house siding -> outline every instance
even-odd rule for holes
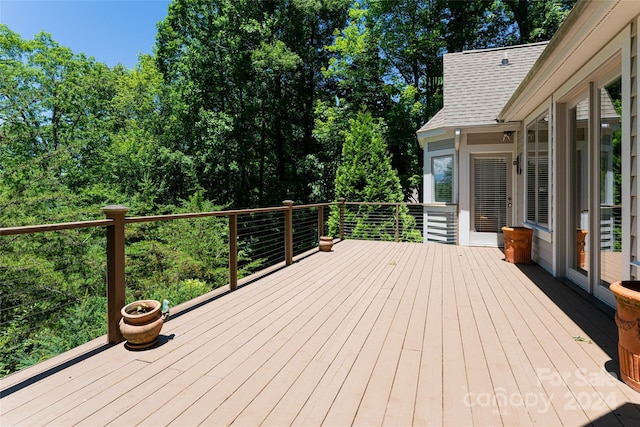
[[[548,271],[552,271],[553,267],[553,249],[551,243],[539,238],[534,235],[532,243],[532,259],[539,265],[543,268]]]

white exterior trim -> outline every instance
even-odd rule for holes
[[[621,168],[622,180],[621,199],[631,201],[631,195],[631,128],[631,30],[630,26],[627,26],[626,31],[627,36],[623,42],[622,49],[621,79],[622,91],[622,125]],[[631,276],[631,232],[631,208],[630,203],[622,203],[622,230],[628,230],[622,234],[622,257],[623,261],[622,272],[622,280],[629,280]]]
[[[452,200],[450,203],[458,203],[458,177],[457,154],[455,149],[448,148],[450,149],[445,149],[432,151],[424,150],[424,203],[436,203],[434,192],[434,180],[431,168],[432,164],[432,159],[435,157],[452,156],[453,160],[452,183]]]
[[[617,55],[620,54],[621,48],[625,42],[625,40],[629,40],[631,34],[629,25],[623,30],[584,65],[575,72],[570,79],[565,82],[554,92],[553,97],[558,102],[566,102],[576,97],[577,93],[587,89],[589,81],[597,80],[602,73],[607,73],[609,68],[601,69],[605,65]]]

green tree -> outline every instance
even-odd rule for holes
[[[157,40],[157,63],[171,92],[172,100],[164,114],[163,145],[186,154],[192,159],[195,174],[207,197],[218,202],[240,207],[279,203],[284,197],[306,200],[311,192],[307,183],[306,156],[312,156],[321,150],[313,136],[313,122],[315,101],[327,96],[320,70],[330,54],[321,48],[331,42],[334,29],[343,27],[347,1],[316,2],[298,1],[245,2],[226,0],[177,0],[170,6],[167,18],[160,24]]]
[[[366,111],[359,111],[355,118],[349,120],[349,130],[344,133],[344,142],[342,148],[342,161],[337,170],[335,184],[335,193],[337,197],[344,197],[348,201],[381,202],[403,202],[404,196],[397,173],[391,166],[391,161],[384,138],[385,125],[383,120],[373,118],[372,114]],[[395,207],[380,207],[373,205],[362,205],[357,212],[348,212],[347,221],[356,223],[353,235],[358,238],[379,238],[392,240],[395,232]],[[400,213],[400,220],[405,234],[414,238],[418,237],[420,233],[415,234],[415,221],[404,207]],[[333,208],[329,221],[330,232],[334,234],[338,233],[339,211]],[[383,217],[385,221],[372,223],[369,217]]]
[[[502,0],[517,26],[518,30],[517,36],[514,41],[514,44],[521,44],[549,40],[560,26],[577,0]]]

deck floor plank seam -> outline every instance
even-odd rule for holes
[[[612,387],[616,381],[613,377],[607,380],[608,374],[604,374],[604,365],[608,357],[596,361],[586,353],[586,346],[593,345],[574,339],[576,332],[580,331],[566,313],[548,310],[535,299],[526,294],[518,302],[520,307],[535,303],[531,310],[533,317],[537,316],[539,321],[545,326],[551,338],[556,341],[553,345],[554,350],[550,355],[556,363],[561,363],[557,371],[548,373],[544,370],[544,375],[551,374],[559,375],[564,377],[568,390],[558,394],[562,413],[582,411],[593,421],[598,420],[614,425],[618,424],[613,413],[617,402],[622,400],[617,395],[616,387]],[[588,372],[585,367],[595,362],[602,365],[597,371]],[[611,411],[607,419],[602,419],[600,408],[608,407]],[[593,374],[599,384],[594,384],[586,379]],[[518,291],[510,294],[511,298],[518,298]],[[604,393],[600,393],[596,388],[604,389]],[[521,291],[531,288],[525,286]],[[549,352],[549,344],[545,350]],[[507,295],[503,300],[508,300]]]
[[[216,363],[215,367],[211,368],[210,364],[204,363],[202,372],[198,370],[197,366],[190,368],[190,375],[197,376],[198,371],[200,375],[217,376],[216,372],[222,372],[221,376],[225,376],[223,372],[227,372],[231,375],[235,375],[237,387],[239,387],[246,378],[247,375],[258,367],[249,362],[249,357],[257,352],[261,349],[263,351],[259,355],[264,359],[272,355],[273,351],[286,342],[285,338],[276,339],[272,338],[285,331],[292,330],[302,325],[289,321],[296,317],[280,317],[274,320],[283,327],[262,328],[262,339],[256,341],[254,336],[249,338],[244,346],[244,358],[240,359],[237,346],[231,346],[227,349],[227,353],[217,355],[218,358],[223,358],[228,361],[224,366]],[[289,313],[290,316],[296,313],[301,314],[305,312],[305,306],[294,306],[295,310]],[[157,413],[153,415],[152,421],[154,420],[167,419],[168,414]],[[338,259],[339,265],[346,269],[350,267],[347,261]],[[202,404],[208,409],[215,410],[215,406],[208,402]],[[318,305],[317,300],[306,298],[306,303]],[[287,306],[276,304],[275,307],[285,310]],[[248,365],[249,371],[243,371],[242,365]],[[211,390],[206,391],[214,394],[213,390],[218,384],[217,382]],[[189,410],[193,411],[196,409],[185,408],[185,411]],[[339,283],[334,283],[334,287],[339,286]],[[225,386],[230,380],[226,379]],[[269,352],[264,352],[266,348]]]
[[[500,249],[421,244],[348,240],[335,245],[332,253],[312,253],[247,285],[186,310],[165,325],[162,344],[145,352],[129,352],[121,344],[97,351],[95,342],[1,380],[0,389],[12,391],[0,400],[1,425],[267,425],[394,425],[439,426],[609,425],[632,426],[640,424],[640,395],[605,371],[617,369],[617,330],[613,319],[596,309],[588,300],[538,266],[507,264]]]
[[[524,299],[518,301],[518,311],[535,335],[535,340],[543,344],[543,350],[546,354],[554,369],[559,373],[575,372],[576,366],[558,341],[553,332],[557,327],[556,319],[547,311],[533,300],[528,301]],[[590,423],[590,418],[585,408],[576,407],[576,410],[570,411],[565,410],[574,400],[575,387],[569,382],[556,384],[555,382],[547,387],[549,399],[563,423]],[[511,292],[501,291],[501,298],[496,299],[498,304],[509,305],[512,298],[517,298],[518,294],[517,290],[510,289]],[[497,292],[503,287],[495,276],[495,271],[490,269],[487,273],[489,279],[497,284]],[[532,382],[543,382],[536,372],[529,373]],[[507,266],[512,270],[512,274],[517,276],[519,272],[517,266]],[[521,314],[527,309],[529,302],[531,304],[529,316]],[[483,256],[481,252],[476,252],[476,256]],[[527,375],[524,371],[521,375]],[[521,332],[526,330],[522,327]],[[497,267],[498,272],[501,267]]]
[[[261,369],[257,374],[262,378],[260,383],[265,385],[259,389],[259,394],[267,397],[268,393],[263,392],[266,387],[278,383],[276,377],[284,382],[285,387],[295,380],[295,376],[279,375],[285,371],[306,366],[323,345],[321,329],[327,325],[326,320],[340,308],[345,296],[338,297],[339,292],[335,292],[329,301],[318,302],[322,305],[322,311],[313,315],[308,325],[309,332],[303,331],[297,334],[271,359],[269,364],[265,365],[266,369]],[[203,423],[207,424],[214,421],[225,424],[233,422],[247,406],[251,404],[254,400],[247,397],[252,394],[238,389],[233,395],[239,395],[239,398],[230,397],[227,401],[213,412]],[[336,321],[330,329],[334,330],[341,323]],[[252,379],[251,387],[255,387],[255,375]],[[337,285],[338,289],[343,289],[344,286]],[[283,390],[279,388],[278,393],[282,394]],[[298,343],[293,346],[292,341]]]

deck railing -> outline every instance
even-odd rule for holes
[[[342,223],[343,237],[358,239],[425,242],[452,244],[457,244],[457,234],[458,205],[446,203],[392,203],[362,202],[345,202],[344,215]]]
[[[126,303],[125,291],[127,280],[126,258],[132,263],[132,258],[139,255],[140,249],[132,255],[133,237],[150,231],[154,225],[169,221],[193,221],[187,228],[198,228],[197,221],[211,221],[214,217],[223,222],[220,230],[227,230],[223,240],[227,244],[228,288],[232,291],[237,288],[239,279],[269,267],[290,265],[295,257],[317,247],[319,236],[331,234],[337,239],[368,239],[400,241],[434,241],[455,242],[457,210],[455,205],[438,205],[395,203],[365,203],[348,202],[341,198],[339,202],[302,205],[296,205],[291,201],[285,201],[282,206],[265,208],[133,217],[126,216],[129,208],[113,204],[102,209],[106,218],[102,220],[18,227],[0,228],[0,257],[7,246],[3,244],[20,235],[30,235],[31,240],[42,234],[67,230],[82,230],[93,235],[98,228],[106,228],[106,241],[103,245],[106,267],[93,267],[91,283],[106,282],[106,310],[108,343],[115,343],[123,341],[118,326],[121,317],[120,310]],[[21,287],[21,282],[13,279],[20,274],[15,267],[24,258],[17,257],[9,275],[0,267],[0,313],[16,307],[3,307],[1,294]],[[434,227],[433,211],[444,212],[446,220]],[[444,229],[445,240],[433,239],[434,229]],[[40,278],[33,276],[26,279],[29,283],[37,283]],[[87,268],[75,274],[82,276],[87,274]],[[56,263],[68,266],[69,261]],[[88,239],[80,237],[79,241]]]

